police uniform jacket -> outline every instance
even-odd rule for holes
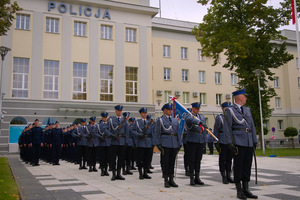
[[[178,147],[183,144],[182,143],[180,132],[179,121],[171,116],[171,121],[170,121],[168,116],[164,115],[163,116],[158,118],[156,124],[157,144],[159,144],[163,147],[172,148],[180,148]]]
[[[75,128],[77,129],[73,129],[72,133],[71,133],[73,137],[77,138],[77,145],[80,146],[86,146],[87,142],[87,140],[84,136],[83,138],[84,129],[85,131],[85,126],[81,126],[79,127]]]
[[[51,141],[52,145],[59,145],[63,144],[63,133],[61,128],[55,128],[51,129]]]
[[[241,112],[239,107],[235,104],[231,107],[227,107],[225,111],[226,118],[228,119],[228,122],[224,121],[224,132],[226,133],[225,138],[225,142],[228,143],[232,143],[236,145],[248,147],[253,147],[253,143],[257,143],[257,139],[256,132],[252,116],[249,108],[244,106],[243,105],[244,115]],[[232,141],[232,136],[233,136],[234,141]],[[232,131],[232,135],[231,137],[231,135],[230,131]]]
[[[135,136],[137,139],[137,147],[146,148],[151,148],[153,144],[153,140],[155,135],[155,127],[150,121],[146,120],[145,119],[145,124],[143,119],[137,119],[134,124],[133,127]],[[139,137],[139,135],[143,135],[145,137]],[[148,124],[148,127],[145,131],[145,128]]]
[[[107,122],[100,121],[100,123],[95,125],[97,126],[97,135],[96,137],[99,139],[99,146],[110,146],[111,138],[110,139],[111,133],[109,131],[109,123]]]
[[[83,133],[83,138],[84,136],[87,140],[86,146],[89,147],[95,147],[99,146],[99,140],[96,136],[97,132],[97,128],[95,123],[94,127],[93,125],[89,125],[85,127],[85,129]]]
[[[32,127],[30,131],[29,138],[29,142],[33,144],[39,144],[43,143],[44,139],[43,129],[40,127]]]
[[[134,131],[135,133],[134,129],[133,124],[128,123],[129,133],[128,146],[133,147],[134,145],[135,136]]]
[[[225,119],[223,114],[219,114],[221,115],[217,115],[215,120],[214,129],[214,135],[219,139],[219,143],[224,144],[228,144],[225,140],[225,136],[223,128],[223,124],[226,123]]]
[[[187,133],[186,140],[187,142],[200,143],[205,143],[206,141],[206,132],[208,131],[204,131],[204,134],[202,129],[199,125],[199,124],[201,120],[204,124],[205,123],[205,119],[203,115],[199,114],[195,115],[193,113],[193,116],[191,115],[187,115],[185,123],[186,121]],[[193,117],[194,115],[196,118]]]
[[[118,137],[117,139],[113,137],[111,137],[111,145],[119,145],[123,146],[126,144],[128,144],[129,136],[129,129],[127,121],[123,118],[124,117],[120,118],[120,123],[119,121],[117,117],[118,116],[114,116],[109,118],[109,129],[111,134],[113,134]],[[121,128],[119,129],[120,124],[123,124]]]

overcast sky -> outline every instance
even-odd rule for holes
[[[207,12],[207,7],[197,3],[197,0],[161,0],[161,10],[162,8],[161,17],[163,18],[167,18],[194,22],[202,22],[203,17]],[[279,2],[283,1],[281,0],[268,0],[268,4],[273,6],[276,7],[280,6]],[[154,7],[159,7],[159,0],[150,0],[150,5]],[[294,24],[293,26],[291,21],[290,24],[291,25],[282,27],[281,29],[286,29],[295,30],[295,26]],[[161,16],[160,15],[158,12],[157,17]]]

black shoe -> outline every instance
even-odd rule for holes
[[[195,184],[195,180],[193,175],[190,175],[190,185],[194,186]]]
[[[197,172],[195,174],[195,184],[202,185],[204,185],[204,181],[203,183],[199,177],[199,174],[201,173]]]
[[[248,182],[243,182],[243,189],[242,190],[246,197],[249,198],[256,199],[259,197],[257,195],[253,195],[250,191],[249,189]]]
[[[105,171],[103,167],[101,169],[101,176],[105,176]]]
[[[241,183],[239,182],[237,183],[235,183],[237,191],[237,198],[240,199],[247,199],[247,198],[243,192],[242,188],[241,187]]]
[[[146,173],[144,173],[143,176],[143,178],[147,179],[151,179],[151,177]]]
[[[132,175],[134,174],[130,171],[128,170],[126,171],[127,175]]]
[[[79,170],[82,170],[83,169],[81,165],[79,168]]]
[[[95,168],[93,168],[93,172],[97,172],[99,171]]]
[[[133,165],[131,168],[131,170],[137,170],[137,167],[136,169]]]
[[[92,167],[90,167],[88,172],[92,172],[93,171]]]
[[[83,166],[82,169],[87,169],[87,167],[85,166]]]
[[[116,179],[116,174],[115,170],[112,170],[112,176],[111,181],[117,180]]]
[[[125,178],[121,176],[120,170],[121,171],[119,168],[117,171],[117,174],[116,179],[121,180],[125,180]]]
[[[164,187],[166,188],[170,188],[170,185],[168,179],[168,175],[163,175],[164,179]]]
[[[226,175],[225,177],[225,172],[221,172],[222,180],[223,185],[224,184],[228,184],[228,181]]]
[[[147,173],[152,174],[153,172],[149,169],[148,168]]]
[[[152,166],[148,167],[151,169],[154,169],[154,167]]]
[[[226,175],[228,183],[235,183],[233,179],[231,177],[231,172],[230,171],[226,171]]]
[[[178,187],[178,186],[174,181],[173,179],[174,177],[175,176],[171,175],[169,181],[169,185],[172,187]]]

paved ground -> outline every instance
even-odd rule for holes
[[[60,200],[73,199],[71,200],[88,199],[93,199],[97,200],[108,199],[112,200],[119,199],[135,199],[139,200],[148,199],[158,200],[165,199],[175,200],[184,199],[207,199],[211,200],[218,199],[236,199],[236,192],[233,184],[225,185],[221,183],[221,178],[218,169],[218,155],[204,155],[202,162],[201,179],[205,182],[205,186],[197,186],[193,187],[189,186],[189,178],[184,176],[182,153],[179,153],[178,160],[177,177],[175,181],[180,186],[177,188],[164,188],[159,163],[159,154],[154,154],[153,164],[154,168],[151,180],[138,180],[138,171],[133,171],[135,175],[127,175],[125,181],[111,181],[110,177],[100,177],[100,171],[90,173],[86,170],[78,170],[78,166],[61,160],[61,166],[53,166],[40,161],[41,166],[33,167],[20,161],[18,154],[6,155],[9,159],[12,171],[19,185],[22,199],[31,200],[39,199],[46,200],[55,199]],[[280,199],[285,200],[293,200],[300,199],[300,157],[288,158],[280,158],[258,157],[258,185],[254,185],[254,172],[252,175],[252,180],[250,184],[251,190],[263,200],[276,200]]]

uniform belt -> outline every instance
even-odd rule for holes
[[[145,134],[146,139],[147,138],[151,138],[152,137],[149,133],[149,135]]]
[[[247,128],[234,128],[231,130],[236,131],[243,131],[247,133],[253,132],[250,130],[252,129]]]
[[[120,137],[125,137],[125,134],[119,134],[121,135],[117,135]]]
[[[177,136],[177,134],[175,133],[161,133],[161,135],[168,135],[173,136]]]

